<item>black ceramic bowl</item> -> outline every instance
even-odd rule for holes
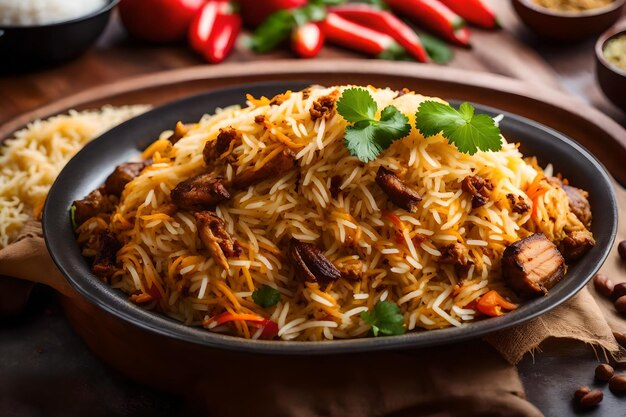
[[[526,302],[518,309],[503,316],[480,321],[458,328],[408,333],[400,336],[314,342],[248,340],[241,338],[213,333],[201,328],[186,326],[161,314],[145,310],[129,301],[127,295],[106,285],[93,275],[76,242],[70,219],[69,210],[74,200],[82,198],[101,184],[116,166],[136,156],[164,130],[172,128],[177,121],[190,122],[199,120],[203,114],[213,112],[218,107],[244,102],[246,92],[256,96],[271,96],[289,89],[298,90],[312,83],[306,82],[285,82],[279,83],[248,85],[213,91],[184,99],[162,106],[128,121],[106,133],[89,144],[72,159],[61,172],[50,191],[44,208],[43,225],[47,247],[55,263],[71,285],[86,299],[110,314],[144,329],[191,343],[228,350],[277,354],[325,354],[433,346],[463,341],[520,324],[558,306],[579,291],[598,270],[606,258],[615,237],[617,225],[617,207],[610,179],[602,165],[588,152],[578,144],[558,132],[522,117],[477,105],[478,111],[492,115],[505,114],[500,125],[505,136],[521,143],[521,150],[527,155],[536,155],[541,164],[553,163],[556,171],[564,174],[573,184],[589,191],[594,220],[592,228],[597,244],[584,258],[570,267],[565,278],[552,289],[547,296]]]
[[[569,12],[549,9],[536,4],[531,0],[513,0],[513,5],[516,12],[525,25],[538,35],[550,39],[560,41],[572,41],[584,39],[601,33],[620,19],[626,0],[616,0],[608,6],[581,12]]]
[[[626,112],[626,70],[620,68],[610,63],[604,56],[604,50],[608,41],[615,38],[626,34],[626,26],[622,25],[620,29],[612,29],[608,31],[599,38],[595,46],[596,76],[599,84],[603,92],[612,102]]]
[[[42,25],[22,26],[0,26],[0,69],[3,73],[30,70],[45,66],[50,66],[70,60],[79,56],[83,53],[93,44],[103,31],[107,24],[112,10],[119,0],[106,0],[105,6],[87,15],[70,20]]]

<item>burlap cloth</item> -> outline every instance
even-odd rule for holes
[[[240,372],[233,372],[231,363],[216,377],[196,382],[187,402],[190,414],[202,413],[213,416],[337,416],[542,416],[540,412],[524,398],[524,390],[514,365],[526,354],[540,347],[541,342],[552,337],[591,344],[618,361],[624,361],[625,356],[614,339],[612,331],[626,333],[626,320],[618,315],[610,302],[597,295],[591,284],[569,301],[540,317],[520,326],[490,335],[484,339],[445,347],[412,351],[306,358],[265,358],[261,361],[242,361],[250,378],[242,382]],[[57,282],[56,289],[68,295],[72,291],[54,265],[47,252],[38,222],[27,225],[20,239],[0,252],[0,274],[34,282]],[[601,270],[617,282],[626,281],[626,267],[617,254],[616,246]],[[626,239],[626,191],[616,185],[620,211],[620,225],[617,242]],[[9,304],[19,291],[8,291],[6,279],[0,290],[0,306]],[[236,400],[237,392],[246,392],[246,401]],[[259,384],[254,375],[263,375],[263,383]]]

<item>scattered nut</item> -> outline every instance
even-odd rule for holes
[[[581,386],[575,391],[574,395],[574,399],[579,402],[580,402],[581,399],[591,391],[589,387],[587,386]]]
[[[626,394],[626,374],[619,374],[621,375],[616,375],[612,377],[609,381],[609,387],[612,392],[616,394]]]
[[[594,285],[597,291],[601,294],[607,297],[611,297],[614,288],[614,284],[605,274],[599,273],[594,276]]]
[[[607,364],[601,364],[596,367],[595,372],[595,377],[598,381],[602,381],[604,382],[608,381],[612,378],[614,374],[614,370],[613,367]]]
[[[626,334],[618,333],[620,332],[613,332],[613,335],[618,343],[619,344],[623,347],[626,348]]]
[[[618,253],[620,257],[621,257],[623,261],[626,261],[626,239],[625,241],[621,241],[618,245]]]
[[[603,395],[602,391],[596,389],[591,391],[583,396],[579,401],[580,406],[584,408],[591,408],[597,406],[603,399]]]
[[[626,295],[626,283],[619,283],[615,285],[614,286],[612,295],[612,299],[615,300],[625,295]]]
[[[621,313],[626,313],[626,296],[621,296],[621,297],[617,299],[614,303],[616,310]]]

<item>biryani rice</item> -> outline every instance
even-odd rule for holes
[[[97,231],[109,229],[124,243],[117,256],[122,268],[112,276],[110,285],[132,295],[157,290],[161,299],[145,304],[190,325],[205,325],[213,332],[231,332],[247,338],[260,338],[261,331],[240,320],[232,327],[205,320],[222,312],[258,314],[277,322],[281,340],[323,340],[366,336],[371,327],[359,317],[383,299],[398,304],[408,330],[461,326],[476,319],[472,303],[491,289],[515,298],[502,281],[499,261],[506,246],[539,231],[556,243],[570,230],[584,227],[568,207],[564,191],[546,180],[545,175],[533,160],[525,160],[515,144],[504,142],[501,151],[462,154],[441,135],[425,138],[413,128],[409,136],[395,143],[368,165],[349,154],[342,139],[347,124],[339,114],[313,121],[309,111],[315,100],[347,86],[284,93],[281,104],[270,104],[270,99],[248,97],[247,108],[230,107],[204,117],[174,146],[167,139],[171,132],[165,132],[142,155],[155,161],[126,186],[114,214],[92,218],[78,227],[78,240],[87,256],[95,256],[99,246]],[[297,154],[299,169],[241,190],[214,210],[224,221],[228,232],[241,244],[244,253],[237,259],[228,259],[228,271],[218,265],[202,246],[192,212],[170,210],[170,191],[182,181],[207,171],[202,152],[206,143],[215,140],[221,129],[232,127],[242,134],[242,141],[232,151],[237,161],[210,167],[229,181],[251,165],[259,167],[286,145]],[[286,243],[291,237],[318,245],[336,266],[362,263],[360,280],[341,278],[325,286],[300,280],[285,257]],[[424,197],[416,213],[410,213],[394,206],[373,180],[380,165],[396,171]],[[411,93],[399,96],[395,90],[366,87],[381,108],[392,104],[414,121],[414,113],[420,102],[431,98]],[[471,197],[461,191],[461,180],[472,174],[490,180],[495,186],[486,205],[472,210]],[[455,241],[465,246],[473,263],[466,272],[438,262],[442,247]],[[253,302],[251,292],[265,284],[279,290],[282,299],[276,306],[264,309]],[[534,209],[524,214],[513,213],[505,195],[522,196]],[[335,199],[330,195],[331,177],[341,176],[340,192]],[[389,218],[395,215],[401,222],[400,230]],[[261,124],[257,116],[265,116]]]

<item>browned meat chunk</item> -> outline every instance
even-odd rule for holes
[[[220,132],[215,140],[206,144],[203,150],[203,154],[204,160],[207,165],[220,158],[223,154],[231,149],[231,144],[235,144],[241,142],[241,134],[236,130],[230,127],[228,128],[220,129]]]
[[[469,254],[467,248],[458,242],[457,242],[455,243],[444,246],[441,250],[442,255],[439,259],[439,263],[446,264],[465,266],[473,262],[469,259]]]
[[[260,124],[264,124],[265,120],[266,120],[264,115],[256,115],[254,119],[255,123]]]
[[[108,194],[114,195],[119,197],[122,193],[126,185],[139,175],[144,168],[150,164],[147,162],[132,162],[126,163],[117,166],[113,173],[105,180],[105,187]]]
[[[566,260],[574,260],[578,259],[587,253],[591,248],[595,246],[595,241],[591,233],[585,229],[586,230],[573,231],[567,234],[565,238],[560,242],[559,248]]]
[[[321,97],[313,102],[311,109],[309,110],[312,120],[316,120],[322,118],[329,118],[333,116],[335,109],[335,104],[338,98],[339,92],[337,89],[330,94],[326,96]]]
[[[563,257],[555,245],[542,234],[534,234],[510,245],[505,249],[502,259],[502,269],[503,277],[508,286],[516,292],[520,297],[527,298],[544,295],[564,276],[565,264]]]
[[[174,145],[188,133],[192,125],[186,125],[179,121],[176,125],[174,131],[167,139]]]
[[[265,164],[257,170],[251,169],[246,170],[234,177],[232,184],[234,188],[245,188],[271,178],[277,179],[278,178],[295,167],[295,155],[290,149],[284,149]]]
[[[179,209],[192,210],[200,210],[213,207],[223,201],[230,199],[231,195],[224,185],[222,178],[216,177],[212,174],[202,174],[179,183],[171,192],[171,200]]]
[[[414,190],[408,186],[396,175],[391,171],[381,166],[378,170],[375,181],[388,196],[395,205],[410,212],[415,212],[417,209],[417,205],[421,200],[421,196]]]
[[[510,203],[511,209],[514,213],[523,214],[530,210],[530,206],[526,202],[522,196],[516,195],[510,193],[505,196]]]
[[[295,269],[296,276],[301,277],[310,282],[318,282],[325,283],[341,278],[341,272],[326,258],[321,250],[313,244],[301,242],[295,239],[291,239],[289,251],[289,256]]]
[[[118,270],[116,255],[122,246],[113,233],[107,230],[102,232],[100,236],[100,246],[92,265],[92,272],[102,280],[102,281],[107,282],[110,277]]]
[[[270,101],[270,105],[279,105],[283,104],[284,101],[289,98],[289,95],[284,93],[282,93],[273,97]]]
[[[589,194],[585,191],[581,189],[567,185],[561,185],[568,198],[570,209],[583,224],[587,227],[591,226],[592,215],[588,198]]]
[[[340,175],[336,175],[331,178],[330,187],[330,191],[331,195],[333,198],[337,198],[341,190],[340,187],[342,183],[342,179]]]
[[[106,212],[112,209],[112,205],[105,192],[104,187],[100,187],[81,200],[74,201],[73,206],[75,207],[74,218],[75,225],[79,226],[89,219],[98,215],[98,214]]]
[[[209,251],[217,264],[221,266],[225,269],[229,269],[227,258],[233,257],[237,257],[241,254],[242,250],[241,246],[234,240],[226,230],[224,221],[211,212],[205,211],[195,213],[199,236],[204,245]]]
[[[491,190],[493,190],[493,185],[490,181],[485,179],[478,176],[467,176],[462,182],[461,189],[472,196],[472,208],[477,208],[482,206],[486,204]]]

